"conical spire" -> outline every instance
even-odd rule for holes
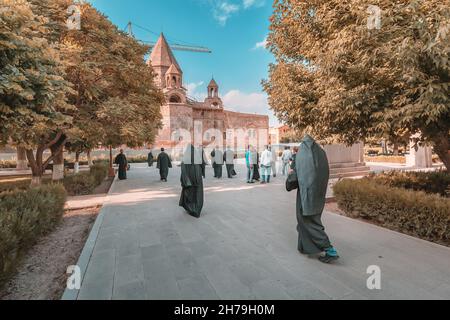
[[[181,73],[181,69],[163,33],[162,32],[156,44],[153,49],[150,58],[152,67],[165,67],[169,68],[173,64]]]
[[[214,79],[215,78],[212,78],[208,86],[209,87],[216,87],[217,89],[218,85]]]

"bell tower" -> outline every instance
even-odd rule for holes
[[[215,81],[213,77],[207,87],[208,93],[206,100],[205,98],[205,103],[210,107],[223,109],[223,103],[219,96],[219,87],[216,81]]]

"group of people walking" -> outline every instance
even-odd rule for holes
[[[322,215],[325,205],[330,171],[326,152],[307,134],[299,147],[295,147],[292,152],[287,146],[281,155],[282,171],[283,176],[288,175],[286,186],[287,191],[297,190],[296,208],[298,239],[298,249],[302,254],[311,255],[320,254],[319,260],[327,264],[339,259],[337,251],[331,244],[321,220]],[[185,149],[182,157],[180,182],[182,188],[179,205],[185,209],[187,213],[196,218],[200,217],[204,202],[203,180],[207,174],[205,169],[207,161],[203,147],[197,148],[190,144]],[[270,178],[277,175],[276,164],[279,156],[271,146],[266,146],[260,156],[254,147],[249,146],[245,154],[245,161],[247,168],[247,183],[253,183],[260,179],[262,184],[270,183]],[[227,175],[231,180],[236,174],[234,166],[235,152],[228,146],[224,152],[217,147],[210,154],[215,178],[221,179],[223,174],[223,165],[226,165]],[[172,165],[170,157],[163,148],[157,158],[157,167],[160,172],[161,181],[167,182],[168,173]],[[126,159],[122,149],[115,162],[119,165],[119,178],[123,179],[123,163]],[[149,167],[153,165],[154,159],[152,152],[148,154]]]

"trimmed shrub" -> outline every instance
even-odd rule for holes
[[[100,185],[106,177],[107,177],[109,168],[107,163],[101,162],[99,163],[97,163],[90,167],[90,173],[94,178],[96,185]]]
[[[141,156],[127,157],[128,164],[129,163],[147,163],[148,157],[143,155]]]
[[[402,156],[396,156],[379,155],[375,156],[368,156],[364,157],[364,160],[367,162],[375,162],[392,163],[405,164],[406,162],[406,157]]]
[[[17,164],[18,163],[14,160],[0,160],[0,169],[12,169],[16,168]]]
[[[97,185],[96,181],[93,175],[88,172],[82,172],[77,174],[66,176],[63,181],[64,186],[70,196],[87,195],[92,194]]]
[[[0,284],[4,281],[16,267],[17,263],[24,251],[34,244],[39,237],[53,230],[63,215],[66,198],[66,190],[59,184],[50,184],[34,188],[31,188],[25,191],[18,190],[0,193]]]
[[[346,179],[337,183],[333,189],[339,207],[348,217],[366,219],[387,228],[430,241],[450,246],[450,199],[417,191],[407,190],[399,188],[391,187],[374,182],[369,178],[358,180]]]
[[[378,174],[372,174],[370,177],[374,182],[388,186],[409,189],[417,191],[423,191],[427,193],[432,193],[447,197],[450,197],[450,174],[446,171],[424,172],[409,172],[394,171]]]

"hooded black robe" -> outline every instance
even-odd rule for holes
[[[157,161],[157,169],[161,170],[160,171],[160,174],[161,180],[166,180],[168,176],[169,170],[169,168],[172,168],[172,164],[170,158],[167,153],[166,154],[163,150],[158,156]]]
[[[186,148],[181,166],[181,175],[180,180],[182,188],[181,197],[180,196],[179,206],[183,207],[191,216],[198,218],[200,217],[203,206],[204,198],[203,182],[202,169],[202,165],[198,164],[195,164],[195,153],[200,153],[201,151],[191,145]],[[201,154],[197,154],[198,158],[200,158]]]
[[[115,164],[118,165],[118,177],[120,180],[124,180],[127,179],[127,174],[128,164],[127,159],[125,155],[121,153],[117,155],[114,161]]]
[[[299,187],[297,193],[297,203],[296,207],[298,224],[297,229],[299,234],[298,243],[298,249],[301,253],[308,254],[319,254],[332,246],[321,221],[321,216],[325,206],[329,175],[329,163],[325,151],[308,135],[306,135],[295,158],[295,166],[297,174]]]
[[[259,181],[260,179],[259,166],[260,162],[259,153],[255,151],[256,155],[256,162],[253,167],[254,168],[253,175],[253,180]]]

